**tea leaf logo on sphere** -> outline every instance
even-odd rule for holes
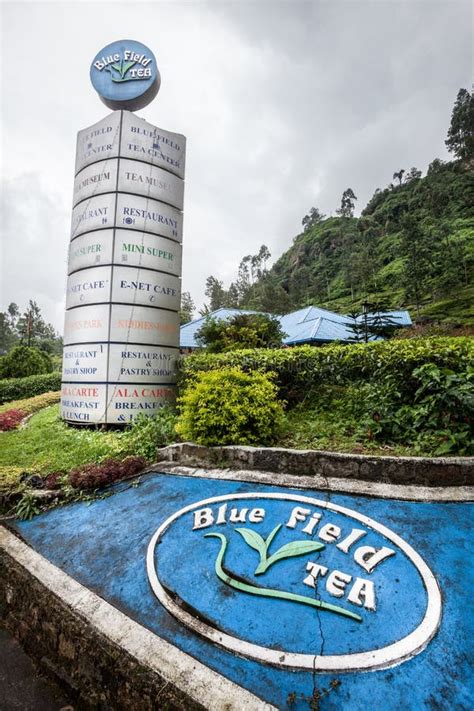
[[[128,61],[122,60],[118,63],[111,64],[111,68],[105,68],[111,74],[112,82],[120,82],[129,81],[133,80],[133,77],[126,77],[128,70],[137,62],[133,61]],[[113,74],[112,70],[116,71],[119,75],[119,78],[116,78]]]

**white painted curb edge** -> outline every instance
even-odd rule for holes
[[[290,488],[315,490],[346,494],[404,501],[423,502],[469,502],[474,500],[474,487],[468,486],[456,486],[436,487],[412,485],[393,484],[335,477],[329,477],[302,475],[297,475],[242,469],[194,467],[166,461],[148,466],[143,474],[154,472],[182,476],[234,481],[241,481]]]
[[[214,711],[276,711],[276,707],[266,703],[248,691],[209,668],[137,623],[72,578],[24,543],[6,528],[0,525],[0,547],[13,559],[33,576],[45,587],[83,618],[102,635],[163,678],[167,684],[171,684],[203,706]]]

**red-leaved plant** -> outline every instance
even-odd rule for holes
[[[133,475],[145,468],[146,464],[146,459],[138,456],[130,456],[121,461],[113,459],[106,460],[100,464],[89,464],[73,470],[69,474],[69,483],[73,488],[82,489],[96,489]]]
[[[45,478],[44,481],[44,487],[49,490],[55,490],[61,488],[61,480],[65,473],[60,471],[50,472]]]
[[[26,414],[22,410],[16,409],[12,409],[4,412],[0,413],[0,431],[4,431],[16,429],[20,425],[21,421],[25,418]]]

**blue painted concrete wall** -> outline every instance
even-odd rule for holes
[[[472,507],[468,504],[415,503],[287,489],[254,484],[157,474],[145,475],[138,487],[121,483],[112,497],[88,505],[81,503],[59,508],[14,526],[26,541],[56,565],[152,631],[240,685],[282,709],[307,710],[314,686],[329,689],[331,681],[340,680],[340,685],[321,699],[320,709],[372,709],[472,709],[469,661],[473,635],[472,594],[473,578],[468,539],[472,528]],[[442,596],[442,616],[439,630],[424,651],[392,668],[368,672],[326,673],[287,669],[235,655],[191,631],[166,611],[151,589],[146,572],[146,555],[149,542],[158,527],[177,511],[205,498],[251,492],[261,493],[268,518],[253,527],[249,522],[191,529],[195,522],[192,511],[174,521],[162,536],[154,562],[160,579],[200,613],[204,621],[212,620],[220,629],[262,645],[297,653],[338,654],[378,649],[404,636],[422,620],[427,595],[418,572],[401,551],[367,526],[363,545],[390,546],[397,552],[369,574],[329,541],[322,550],[278,562],[263,576],[252,575],[259,556],[234,529],[238,526],[259,531],[264,538],[277,520],[288,520],[288,503],[277,501],[265,504],[264,493],[290,494],[316,497],[372,518],[395,532],[421,556],[437,578]],[[203,536],[211,531],[225,533],[229,543],[224,565],[240,580],[311,595],[311,588],[301,584],[309,560],[375,581],[377,612],[347,603],[347,587],[342,598],[329,597],[322,586],[315,597],[360,614],[360,622],[289,601],[263,598],[229,590],[215,575],[214,566],[221,539]],[[304,538],[301,523],[293,530],[283,526],[272,544],[271,552],[292,540]],[[333,511],[324,520],[340,526],[344,533],[361,524]]]

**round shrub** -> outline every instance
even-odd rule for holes
[[[246,373],[237,368],[224,368],[220,370],[199,373],[178,400],[180,411],[176,431],[183,439],[210,446],[237,444],[246,445],[268,445],[275,441],[283,421],[283,406],[277,399],[277,388],[271,380],[270,375],[257,372]]]
[[[1,365],[1,378],[19,378],[51,372],[53,367],[50,357],[42,351],[34,347],[19,345],[13,348],[7,355],[3,357]]]

